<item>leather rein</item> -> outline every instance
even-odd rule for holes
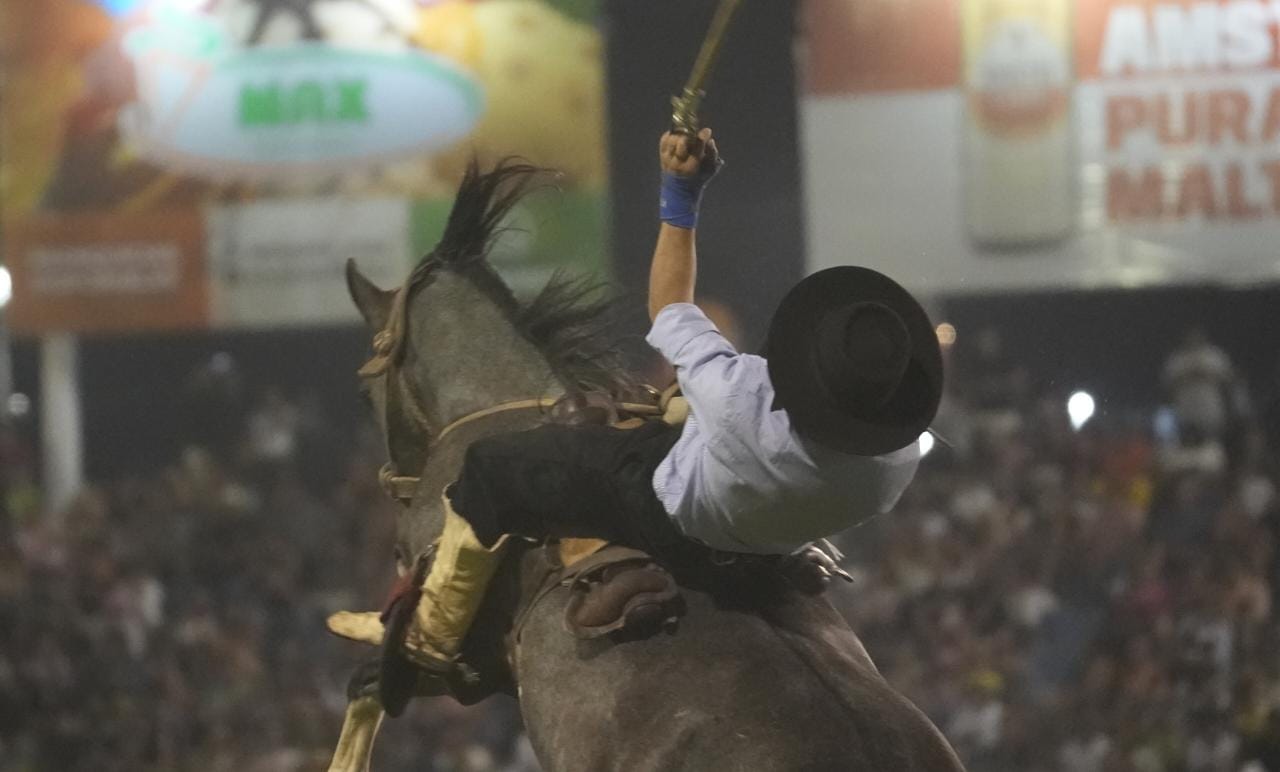
[[[557,400],[545,398],[519,400],[503,403],[476,411],[463,416],[450,423],[433,438],[429,439],[428,445],[437,443],[445,439],[449,434],[466,425],[479,420],[504,413],[531,410],[545,411],[555,405]],[[389,460],[380,470],[378,476],[380,484],[387,495],[406,505],[411,503],[421,478],[417,476],[398,474],[394,462]],[[419,429],[426,429],[420,425]]]
[[[456,419],[439,432],[428,444],[434,444],[443,441],[449,434],[471,423],[507,413],[534,410],[544,412],[556,406],[561,399],[544,398],[514,400],[478,410]],[[379,470],[379,481],[386,494],[406,505],[411,503],[421,480],[420,476],[398,474],[393,463],[389,461]],[[630,402],[617,402],[616,407],[619,412],[628,416],[626,420],[617,421],[614,425],[624,425],[633,419],[653,419],[663,417],[666,412],[662,405]]]

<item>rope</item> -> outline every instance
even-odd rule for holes
[[[536,408],[543,409],[553,406],[557,400],[546,398],[511,401],[474,412],[456,420],[444,428],[434,440],[440,442],[453,431],[469,423],[496,414],[516,410]]]

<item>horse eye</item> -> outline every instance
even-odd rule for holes
[[[358,391],[361,400],[369,410],[373,410],[375,408],[370,390],[367,384],[362,383],[359,387]]]

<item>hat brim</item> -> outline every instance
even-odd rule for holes
[[[924,309],[906,289],[885,275],[866,267],[842,266],[819,271],[798,283],[782,300],[771,323],[765,347],[768,370],[779,404],[786,410],[797,433],[830,448],[855,455],[880,455],[898,450],[916,441],[934,419],[942,393],[943,374],[941,352],[933,325]],[[894,396],[879,408],[855,414],[838,406],[820,382],[813,360],[813,332],[822,316],[833,308],[859,302],[882,303],[900,316],[910,334],[911,348],[906,372]]]

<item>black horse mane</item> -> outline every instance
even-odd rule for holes
[[[508,314],[514,326],[536,345],[568,387],[587,392],[603,392],[619,398],[631,394],[638,385],[627,369],[616,332],[616,295],[603,283],[588,277],[571,277],[558,272],[534,299],[524,304],[517,299],[486,259],[493,244],[505,229],[500,225],[515,206],[542,181],[552,176],[547,170],[510,159],[501,160],[491,171],[481,173],[478,162],[473,159],[465,172],[440,242],[421,260],[410,279],[410,286],[440,265],[465,275]]]

